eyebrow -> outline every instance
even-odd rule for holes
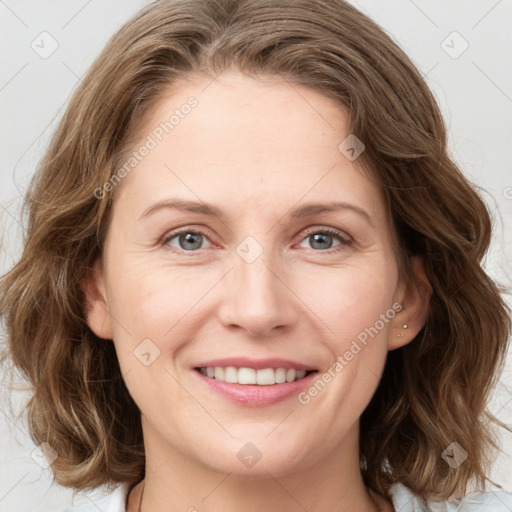
[[[148,207],[139,218],[139,221],[162,209],[172,208],[184,211],[200,214],[207,216],[215,216],[222,220],[226,219],[226,214],[219,208],[211,204],[174,198],[170,198],[158,202]],[[366,210],[356,205],[345,202],[329,202],[325,203],[309,203],[293,208],[288,215],[293,219],[298,218],[303,218],[326,212],[332,212],[344,210],[350,210],[361,216],[373,227],[374,225],[370,216]]]

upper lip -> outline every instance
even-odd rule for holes
[[[200,362],[194,365],[194,368],[211,367],[231,367],[242,368],[242,367],[255,369],[280,368],[302,370],[311,371],[316,369],[312,367],[292,360],[277,358],[253,359],[245,357],[234,357],[230,358],[226,358],[211,360]]]

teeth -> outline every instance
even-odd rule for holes
[[[216,380],[219,380],[224,381],[225,379],[225,372],[224,368],[220,367],[215,367],[214,372],[214,376]]]
[[[275,370],[275,383],[279,384],[282,383],[286,382],[286,370],[283,368],[279,368]]]
[[[257,384],[260,385],[271,385],[275,384],[275,370],[271,368],[266,368],[268,369],[261,369],[257,371],[256,376]]]
[[[224,376],[224,380],[229,383],[237,383],[238,379],[238,372],[236,368],[234,367],[228,367],[225,369]],[[216,372],[215,370],[215,374],[216,376]],[[219,380],[221,379],[216,379]]]
[[[234,367],[208,367],[206,368],[200,368],[200,373],[205,376],[229,383],[235,383],[247,385],[253,384],[262,385],[270,385],[288,383],[304,378],[307,372],[304,370],[300,370],[280,368],[268,368],[257,370],[245,367],[238,368]]]
[[[254,369],[248,368],[243,368],[245,367],[238,369],[238,377],[237,382],[240,384],[256,384],[256,372]]]

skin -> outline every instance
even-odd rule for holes
[[[393,510],[390,502],[379,496],[370,497],[360,475],[358,442],[359,418],[376,390],[388,352],[410,342],[424,324],[430,290],[420,260],[412,261],[416,282],[407,284],[400,279],[384,199],[374,183],[337,149],[347,135],[347,115],[338,103],[314,90],[269,77],[254,79],[232,72],[215,79],[197,77],[168,91],[141,123],[136,150],[156,126],[194,95],[199,104],[137,166],[116,188],[111,221],[102,257],[85,284],[88,301],[88,324],[97,335],[114,344],[128,389],[141,410],[147,465],[142,511],[194,510],[206,511],[355,511]],[[294,397],[267,407],[253,408],[234,403],[206,387],[192,368],[199,361],[236,356],[293,359],[325,372],[363,330],[376,322],[396,301],[404,306],[314,399],[304,406]],[[164,207],[140,219],[153,204],[171,197],[210,203],[223,210],[225,219]],[[310,202],[321,203],[340,200],[367,211],[370,221],[350,208],[295,219],[289,218],[290,209]],[[178,227],[205,234],[199,249],[192,249],[177,236],[161,244],[161,239]],[[134,350],[147,337],[160,349],[160,355],[147,367],[134,356]],[[249,264],[235,250],[247,236],[253,237],[264,252]],[[263,456],[251,469],[242,464],[236,454],[248,441],[254,444]],[[335,236],[319,248],[312,236],[326,228],[339,229],[342,239]],[[136,485],[129,498],[128,511],[137,511],[141,487]]]

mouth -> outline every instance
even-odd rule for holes
[[[260,407],[272,405],[297,395],[306,387],[312,383],[318,370],[294,361],[279,359],[264,359],[258,360],[243,358],[231,358],[227,359],[201,362],[192,368],[201,381],[208,389],[238,405],[253,407]]]
[[[303,379],[310,374],[317,370],[307,370],[291,368],[287,369],[282,367],[274,368],[270,367],[261,369],[257,369],[248,367],[222,366],[208,366],[206,367],[197,367],[194,369],[208,378],[223,382],[244,385],[252,385],[265,386],[295,382]]]

